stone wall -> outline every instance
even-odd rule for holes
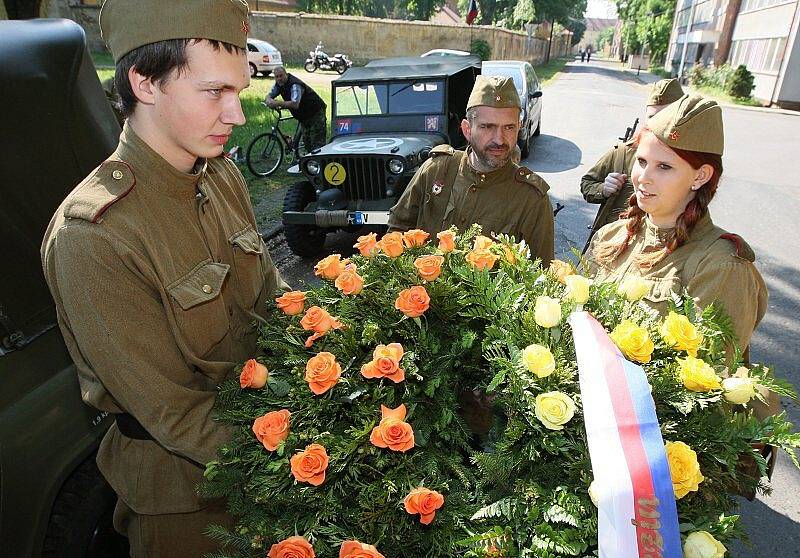
[[[550,29],[530,29],[530,34],[488,26],[447,25],[428,22],[391,20],[362,17],[292,13],[254,12],[251,17],[251,36],[274,44],[281,52],[286,63],[300,65],[321,39],[327,53],[345,52],[358,64],[376,58],[402,56],[415,56],[435,48],[448,48],[468,51],[472,40],[483,39],[491,46],[491,58],[525,60],[535,65],[543,62],[546,56],[548,41],[542,38]],[[74,20],[84,28],[90,48],[97,51],[107,50],[100,36],[98,20],[100,6],[81,4],[74,0],[42,0],[41,17],[61,17]],[[567,52],[566,37],[555,35],[550,57],[564,56]]]
[[[271,13],[257,12],[251,16],[251,36],[268,41],[280,50],[285,61],[295,64],[302,63],[319,40],[323,41],[325,52],[332,54],[338,52],[347,53],[355,62],[360,63],[376,58],[400,56],[415,56],[435,48],[448,48],[468,51],[472,39],[483,39],[490,45],[493,59],[513,59],[526,60],[534,64],[540,64],[546,56],[547,41],[526,34],[488,26],[462,26],[438,24],[429,22],[388,20],[362,17],[321,15],[290,13]],[[564,52],[565,45],[555,44],[552,57]]]

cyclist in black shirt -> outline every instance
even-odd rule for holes
[[[286,72],[285,68],[279,66],[273,72],[275,79],[275,84],[265,99],[266,104],[272,108],[286,108],[300,124],[302,131],[302,137],[307,153],[326,144],[327,121],[326,116],[326,104],[315,91],[293,75]],[[275,100],[279,95],[283,101]]]

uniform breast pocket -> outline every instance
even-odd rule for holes
[[[173,301],[172,305],[179,336],[193,355],[201,357],[206,355],[226,337],[230,326],[226,306],[221,294],[230,266],[226,264],[216,263],[209,259],[198,265],[185,275],[165,288]]]
[[[236,292],[237,300],[241,307],[248,311],[253,309],[264,288],[264,247],[261,237],[251,225],[243,230],[232,235],[229,240],[232,246],[234,265],[233,273],[236,281]]]
[[[673,295],[680,295],[683,289],[680,279],[674,276],[651,279],[645,279],[651,284],[649,292],[644,296],[644,300],[660,311],[665,311],[668,305],[668,301],[672,299]]]

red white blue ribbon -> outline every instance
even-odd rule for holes
[[[599,554],[601,558],[682,558],[677,512],[670,472],[649,383],[643,369],[625,359],[599,322],[586,312],[575,312],[569,318],[576,351],[585,425],[594,478],[594,490],[598,501],[598,532]]]

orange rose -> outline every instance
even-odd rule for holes
[[[499,258],[500,257],[485,250],[480,251],[476,250],[472,250],[466,256],[466,261],[479,270],[491,270]]]
[[[315,266],[315,274],[316,276],[331,280],[336,279],[341,274],[345,267],[350,261],[346,259],[341,261],[341,256],[338,254],[332,254],[318,262]]]
[[[309,542],[304,538],[299,536],[293,536],[273,545],[268,553],[267,558],[315,558],[315,553],[313,548]]]
[[[327,311],[317,306],[311,306],[306,312],[300,323],[304,330],[314,332],[305,342],[305,347],[310,347],[316,339],[323,336],[332,329],[340,329],[345,326],[335,318],[330,315]]]
[[[379,248],[390,257],[394,258],[399,256],[404,252],[403,235],[399,232],[392,232],[383,236],[378,243]]]
[[[376,254],[379,248],[378,245],[376,233],[370,233],[370,234],[358,237],[357,242],[353,247],[358,249],[361,255],[369,258]]]
[[[427,281],[432,281],[439,277],[442,265],[445,257],[433,255],[423,256],[415,260],[414,265],[420,276]]]
[[[267,381],[269,375],[267,367],[253,359],[249,359],[243,367],[240,376],[240,384],[241,388],[254,388],[258,389],[263,388]]]
[[[413,229],[403,233],[403,240],[406,247],[410,248],[414,247],[423,246],[429,237],[429,233],[419,229]]]
[[[549,273],[562,284],[566,284],[566,276],[573,275],[577,272],[571,263],[559,260],[552,260],[548,270]]]
[[[309,387],[315,395],[322,395],[338,383],[342,372],[340,364],[336,360],[334,355],[329,352],[320,352],[308,360],[304,379],[309,383]]]
[[[494,242],[492,239],[485,236],[477,235],[474,240],[473,251],[480,252],[488,251],[494,244]]]
[[[388,448],[394,451],[399,451],[404,452],[414,447],[415,443],[413,430],[410,424],[404,421],[406,414],[406,406],[402,404],[393,410],[381,405],[382,418],[378,426],[374,427],[370,436],[370,442],[374,445],[380,448]]]
[[[306,300],[305,292],[299,291],[292,291],[286,293],[275,299],[278,308],[282,310],[287,315],[296,315],[301,313],[304,309],[305,300]]]
[[[404,504],[406,511],[410,514],[419,514],[421,523],[427,525],[433,521],[436,511],[443,506],[444,498],[441,494],[423,487],[412,490],[405,498]]]
[[[362,292],[364,283],[363,278],[358,274],[355,265],[349,264],[339,276],[335,279],[335,286],[345,295],[356,295]]]
[[[403,290],[398,297],[395,303],[395,308],[409,317],[417,317],[422,315],[428,310],[430,302],[429,295],[423,286],[414,286],[410,288]]]
[[[297,453],[290,458],[291,471],[293,475],[298,482],[306,482],[315,486],[319,486],[324,482],[326,470],[328,466],[328,456],[325,449],[322,445],[314,443],[307,446],[304,450]]]
[[[444,253],[452,252],[455,248],[455,236],[453,232],[449,230],[445,230],[447,231],[442,231],[437,234],[437,237],[439,241],[438,248],[440,250]]]
[[[287,438],[289,433],[289,426],[290,412],[285,409],[278,411],[273,411],[257,418],[252,425],[252,430],[259,441],[270,451],[274,451],[278,448],[279,444]]]
[[[398,383],[404,380],[404,371],[399,364],[404,352],[402,345],[398,343],[391,343],[388,345],[379,345],[374,351],[372,361],[362,366],[361,371],[362,375],[366,378],[387,378],[396,383]]]
[[[355,540],[344,541],[340,548],[339,558],[384,558],[384,556],[372,545],[365,544]]]

